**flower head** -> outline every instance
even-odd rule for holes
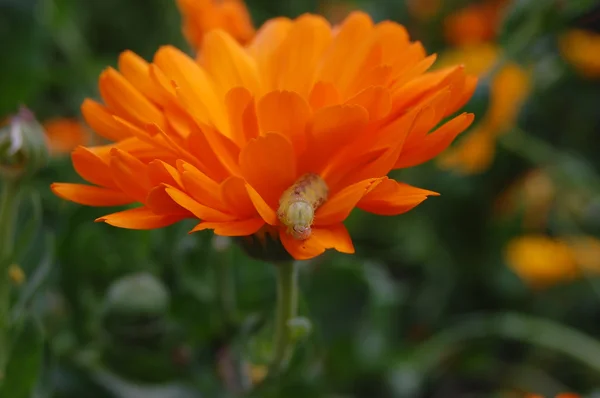
[[[94,185],[55,183],[52,188],[57,195],[81,204],[101,207],[139,202],[142,206],[105,216],[98,220],[119,227],[138,229],[159,228],[189,217],[202,220],[192,231],[210,229],[223,236],[250,236],[266,228],[278,235],[285,249],[296,259],[312,258],[331,248],[350,254],[355,250],[343,222],[355,207],[380,215],[398,215],[411,209],[435,193],[386,178],[390,170],[418,165],[439,155],[474,119],[471,113],[451,117],[472,95],[477,79],[467,77],[462,66],[453,66],[434,72],[428,72],[436,57],[426,55],[421,43],[411,42],[404,28],[394,22],[373,23],[368,15],[356,11],[334,30],[324,18],[306,14],[294,20],[279,18],[267,22],[245,48],[221,29],[206,33],[197,61],[170,46],[160,48],[150,64],[128,51],[120,55],[120,72],[110,68],[100,76],[100,90],[105,104],[86,99],[81,110],[93,130],[116,143],[107,146],[75,149],[71,158],[80,175]]]
[[[183,18],[183,31],[184,35],[188,41],[196,50],[200,50],[203,40],[205,34],[214,29],[222,29],[226,31],[237,41],[243,44],[247,43],[253,38],[255,31],[248,11],[245,4],[242,0],[176,0]]]

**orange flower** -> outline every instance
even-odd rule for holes
[[[473,114],[461,114],[447,121],[471,96],[477,80],[467,77],[461,65],[427,73],[436,57],[427,55],[420,43],[411,42],[403,26],[390,22],[373,23],[368,15],[356,11],[334,30],[324,18],[306,14],[294,20],[279,18],[267,22],[245,49],[224,31],[212,31],[205,36],[200,57],[195,61],[171,46],[161,47],[150,65],[129,51],[120,55],[120,73],[110,67],[100,76],[100,89],[105,105],[87,99],[81,107],[87,121],[100,135],[118,142],[107,146],[74,150],[73,164],[82,177],[94,185],[56,183],[51,187],[58,196],[86,205],[103,206],[140,202],[143,206],[102,217],[98,220],[123,228],[146,229],[162,227],[188,217],[202,220],[192,231],[211,229],[219,236],[251,236],[266,226],[278,234],[283,245],[295,259],[312,258],[331,248],[349,254],[355,250],[343,222],[355,207],[380,215],[398,215],[411,209],[435,193],[386,178],[390,170],[418,165],[437,156],[473,121]]]
[[[436,16],[440,11],[442,7],[442,0],[407,0],[406,5],[410,14],[415,18],[419,20],[426,21]]]
[[[575,29],[568,32],[561,37],[560,42],[560,48],[563,56],[577,71],[585,77],[593,79],[600,78],[600,34],[584,30]]]
[[[516,121],[519,111],[529,92],[529,73],[516,64],[508,64],[498,71],[492,78],[489,95],[489,103],[487,112],[472,132],[471,132],[453,148],[442,156],[439,161],[440,167],[452,169],[464,174],[474,174],[486,171],[494,159],[496,138],[510,128]],[[471,45],[451,50],[442,55],[440,61],[441,65],[451,65],[460,60],[464,62],[466,72],[477,76],[483,76],[490,72],[496,62],[500,57],[500,51],[494,44],[480,44],[478,45]]]
[[[83,125],[77,120],[65,118],[56,118],[46,121],[43,125],[48,141],[49,150],[51,155],[56,156],[64,155],[72,151],[76,146],[89,144],[89,135]]]
[[[252,24],[250,15],[243,1],[241,0],[176,0],[183,18],[183,32],[187,40],[195,49],[199,51],[205,34],[214,29],[222,29],[229,33],[235,40],[243,44],[249,42],[255,34],[255,30]]]
[[[501,19],[506,0],[489,0],[482,3],[474,3],[447,16],[444,22],[444,34],[448,43],[454,45],[466,45],[477,44],[489,41],[495,38]]]

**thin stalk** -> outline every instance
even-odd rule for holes
[[[14,247],[14,230],[18,205],[17,199],[19,192],[19,182],[7,180],[2,183],[2,190],[0,194],[0,384],[1,384],[8,361],[9,351],[9,330],[10,308],[10,281],[8,273],[8,268],[11,264]]]
[[[270,373],[279,373],[286,369],[293,353],[294,345],[294,341],[289,322],[296,317],[298,302],[298,292],[297,267],[294,262],[276,263],[277,277],[277,299],[275,325],[274,346],[274,354],[270,369]]]

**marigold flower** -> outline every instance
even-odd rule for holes
[[[200,56],[196,61],[171,46],[161,47],[150,64],[127,50],[119,59],[120,72],[109,67],[100,77],[100,92],[105,104],[86,99],[81,108],[89,125],[101,135],[117,142],[107,146],[75,149],[72,156],[74,167],[91,185],[56,183],[51,187],[58,196],[84,205],[103,206],[139,203],[143,206],[108,215],[97,219],[115,226],[134,229],[159,228],[189,217],[202,220],[192,231],[210,229],[222,236],[251,236],[266,226],[277,234],[286,250],[296,259],[309,259],[331,248],[348,254],[355,251],[343,222],[355,207],[383,216],[405,213],[435,193],[386,178],[390,170],[418,165],[439,155],[473,120],[473,115],[464,113],[447,120],[471,98],[477,80],[466,75],[461,65],[428,72],[436,56],[427,56],[420,42],[411,42],[404,28],[394,22],[373,23],[368,15],[356,11],[334,30],[322,16],[304,15],[294,20],[279,18],[267,22],[245,48],[230,35],[217,29],[205,35]]]
[[[44,122],[43,126],[47,136],[50,154],[54,156],[61,156],[69,153],[78,146],[89,144],[89,135],[84,126],[77,120],[65,118],[55,118]]]
[[[600,34],[580,29],[574,29],[563,35],[560,40],[560,49],[563,56],[579,73],[585,77],[592,79],[600,78]]]
[[[194,49],[200,50],[203,40],[204,35],[208,32],[215,29],[222,29],[229,33],[235,40],[243,44],[249,42],[253,37],[255,32],[250,15],[245,4],[242,0],[176,0],[183,19],[183,34]]]
[[[439,163],[442,167],[455,170],[464,174],[473,174],[485,171],[490,165],[494,159],[496,138],[510,128],[515,123],[522,105],[530,91],[530,80],[529,73],[521,67],[512,63],[504,66],[493,77],[490,85],[489,102],[487,112],[474,129],[453,148],[440,157]],[[440,57],[440,64],[445,65],[451,65],[461,59],[464,63],[466,72],[480,77],[488,74],[500,57],[500,51],[493,43],[467,46],[450,50]]]

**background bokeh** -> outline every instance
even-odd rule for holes
[[[588,0],[455,0],[286,0],[247,0],[256,27],[273,16],[318,12],[337,23],[354,8],[368,11],[375,20],[391,19],[405,24],[413,39],[421,40],[429,52],[439,53],[438,64],[464,62],[468,71],[481,77],[477,92],[467,107],[477,115],[476,124],[437,161],[393,174],[394,178],[441,193],[403,216],[383,218],[356,212],[347,222],[358,252],[355,256],[329,253],[301,266],[301,314],[312,320],[312,333],[301,342],[291,368],[278,383],[267,383],[253,394],[258,397],[520,397],[533,392],[550,396],[567,390],[586,396],[600,396],[600,214],[600,35],[600,3]],[[19,267],[13,270],[15,308],[30,319],[22,333],[2,397],[95,398],[151,398],[226,397],[236,388],[234,380],[257,380],[264,376],[275,297],[274,273],[271,266],[247,258],[235,244],[206,232],[188,235],[192,225],[185,222],[157,231],[130,231],[92,222],[111,210],[85,207],[59,200],[49,191],[50,182],[78,180],[67,155],[74,144],[94,142],[93,133],[80,123],[79,106],[85,97],[97,98],[97,78],[104,67],[116,65],[119,53],[127,48],[150,60],[158,47],[169,43],[191,52],[181,32],[181,18],[174,0],[0,0],[0,118],[12,114],[24,103],[47,128],[53,151],[51,163],[26,186],[19,224]]]

